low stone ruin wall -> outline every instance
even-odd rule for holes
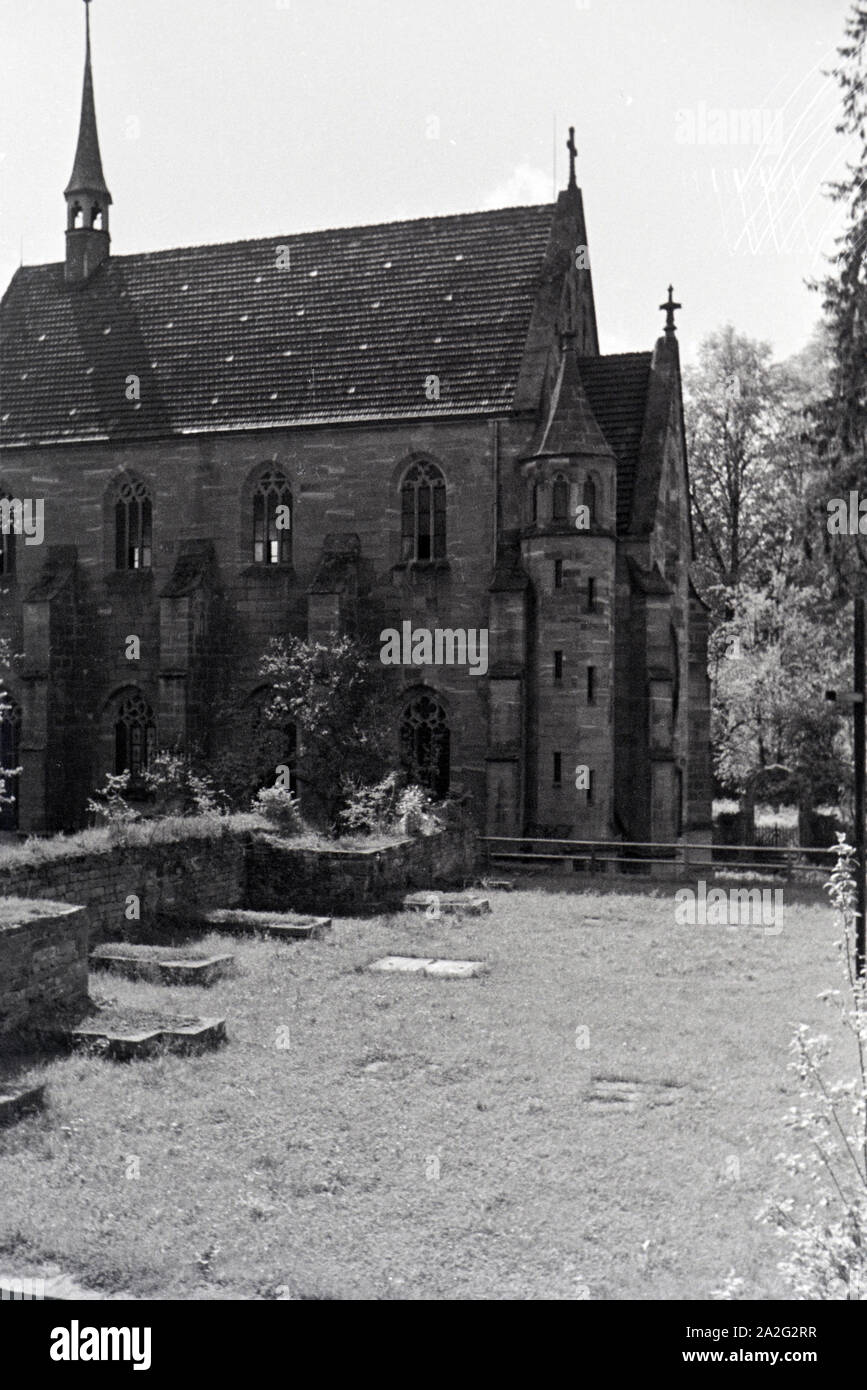
[[[54,1025],[65,1016],[80,1015],[87,1005],[88,985],[88,912],[84,907],[52,901],[0,899],[0,1049],[14,1037]]]
[[[295,847],[292,842],[263,834],[254,834],[249,845],[247,863],[247,906],[261,910],[296,909],[303,912],[371,912],[380,907],[395,907],[406,892],[419,888],[463,886],[475,873],[477,854],[477,837],[474,829],[460,824],[430,836],[402,840],[393,846],[369,850],[307,849]]]

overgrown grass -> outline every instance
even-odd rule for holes
[[[94,974],[91,991],[133,1006],[228,1017],[229,1043],[217,1053],[118,1065],[75,1055],[30,1068],[49,1083],[50,1109],[0,1133],[0,1269],[27,1275],[51,1261],[86,1285],[175,1298],[274,1297],[280,1288],[296,1298],[676,1299],[709,1297],[733,1267],[745,1280],[744,1297],[787,1297],[775,1264],[783,1253],[777,1237],[754,1217],[780,1179],[774,1158],[784,1146],[781,1116],[796,1097],[786,1053],[793,1025],[828,1020],[815,995],[836,980],[834,915],[786,890],[784,932],[674,925],[674,885],[635,889],[619,880],[580,894],[566,878],[493,898],[491,916],[459,920],[406,915],[336,920],[329,939],[294,944],[210,937],[196,947],[235,952],[237,975],[208,989],[173,989]],[[366,964],[386,952],[485,959],[491,972],[477,981],[368,974]],[[637,1107],[598,1099],[598,1078],[628,1080],[645,1097]]]
[[[271,824],[261,816],[253,813],[235,813],[230,815],[176,815],[156,817],[127,823],[121,827],[99,826],[68,834],[29,838],[21,844],[0,844],[0,866],[34,866],[52,861],[110,852],[120,845],[133,847],[154,844],[167,844],[256,830],[279,834]],[[376,849],[399,843],[401,835],[372,836],[354,835],[332,839],[309,828],[300,835],[289,837],[291,845],[298,848],[343,850]]]

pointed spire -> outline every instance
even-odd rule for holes
[[[674,312],[683,306],[673,300],[673,286],[670,284],[668,288],[668,297],[667,301],[659,306],[660,310],[666,313],[665,334],[667,339],[673,339],[675,335],[675,331]]]
[[[527,457],[582,455],[613,457],[610,445],[603,434],[588,401],[581,376],[573,317],[570,309],[565,324],[560,333],[560,363],[546,414]]]
[[[92,0],[84,0],[86,12],[86,51],[81,114],[78,141],[72,174],[64,193],[66,197],[75,194],[99,195],[104,203],[110,204],[112,199],[104,178],[99,145],[95,109],[92,74],[89,8]]]
[[[567,142],[567,148],[570,160],[569,183],[570,188],[577,187],[576,174],[576,168],[577,148],[575,142],[575,133],[574,126],[569,126],[569,139]]]

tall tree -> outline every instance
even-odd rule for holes
[[[828,276],[820,284],[832,358],[829,392],[813,411],[817,452],[824,463],[829,495],[844,495],[850,489],[864,488],[867,481],[867,90],[865,86],[865,43],[867,39],[867,4],[855,3],[846,22],[845,41],[838,50],[838,61],[832,72],[842,92],[842,109],[836,132],[848,137],[856,158],[846,164],[846,176],[828,186],[829,195],[845,209],[845,223]],[[862,581],[867,564],[867,537],[847,537],[826,542],[835,559],[838,576],[849,586]]]
[[[782,461],[781,439],[791,433],[787,392],[790,383],[782,370],[771,363],[771,347],[738,334],[730,324],[707,337],[699,350],[699,366],[685,373],[685,409],[690,477],[690,490],[697,549],[696,584],[718,612],[718,594],[743,582],[762,583],[782,560],[779,541],[788,534],[789,487]]]

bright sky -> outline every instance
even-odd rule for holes
[[[557,132],[557,187],[565,184],[567,126],[575,126],[603,353],[648,348],[659,333],[667,284],[674,282],[682,351],[691,359],[701,338],[727,320],[784,356],[801,349],[819,315],[819,297],[803,288],[805,278],[822,273],[841,214],[819,189],[854,154],[833,131],[838,88],[824,75],[842,38],[846,0],[403,0],[92,0],[95,93],[105,174],[112,193],[112,248],[115,254],[549,200],[552,194],[554,125]],[[84,41],[82,0],[0,0],[0,287],[4,288],[22,256],[29,265],[63,258],[63,190],[71,171],[79,113]]]

